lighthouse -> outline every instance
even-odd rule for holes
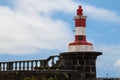
[[[93,47],[92,43],[88,42],[87,43],[86,36],[86,19],[87,17],[83,15],[83,10],[81,6],[79,6],[78,10],[77,8],[77,13],[75,17],[74,16],[75,24],[75,38],[74,42],[69,43],[68,50],[70,52],[86,51],[93,51]]]
[[[75,17],[74,16],[75,26],[75,37],[74,41],[69,43],[68,47],[68,51],[66,52],[60,53],[60,59],[59,68],[64,70],[68,70],[68,71],[72,70],[72,72],[69,72],[70,76],[69,77],[70,79],[68,80],[96,80],[96,60],[99,55],[102,55],[102,52],[96,51],[93,50],[93,44],[87,41],[86,36],[86,19],[87,17],[83,15],[83,10],[81,6],[79,6],[77,10],[77,13]],[[75,71],[77,72],[74,72]]]

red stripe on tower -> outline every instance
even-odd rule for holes
[[[85,27],[86,25],[86,19],[75,19],[75,27]]]
[[[83,10],[81,6],[79,6],[79,8],[77,10],[77,16],[74,17],[75,23],[75,38],[74,42],[70,43],[69,44],[68,51],[72,52],[75,51],[92,51],[93,49],[92,43],[87,42],[86,37],[86,16],[83,16]]]
[[[83,41],[86,41],[86,36],[84,35],[75,35],[75,41],[81,41],[79,40]]]

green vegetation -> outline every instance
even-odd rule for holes
[[[49,80],[53,80],[55,79],[51,77],[49,78],[47,79]]]
[[[48,77],[48,79],[43,76],[42,77],[40,80],[58,80],[56,77],[55,75],[55,78],[50,77],[49,79]],[[33,76],[34,77],[29,78],[31,77],[26,77],[22,80],[39,80]]]
[[[34,77],[29,78],[31,77],[26,77],[22,80],[39,80],[33,76]]]
[[[67,73],[63,72],[64,75],[66,79],[67,80],[69,79],[69,75]]]
[[[30,78],[28,77],[26,77],[22,80],[30,80]]]
[[[57,76],[55,74],[54,77],[49,77],[49,78],[45,76],[47,75],[41,75],[39,78],[39,79],[34,76],[30,77],[26,77],[22,80],[58,80]],[[63,78],[66,80],[69,80],[69,76],[68,73],[64,72],[61,74],[63,74]]]
[[[46,77],[46,75],[42,75],[38,77],[40,78],[39,79],[34,76],[30,77],[26,77],[22,80],[58,80],[57,75],[54,75],[54,77]],[[68,73],[64,72],[61,74],[63,74],[63,78],[66,80],[69,80],[69,76]]]
[[[31,77],[26,77],[22,80],[39,80],[37,78],[33,77],[29,78]],[[55,78],[49,77],[51,78],[45,79],[47,78],[43,78],[40,80],[58,80]]]

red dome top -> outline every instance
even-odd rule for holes
[[[83,12],[82,6],[78,6],[80,7],[77,9],[77,15],[83,15],[82,10]]]

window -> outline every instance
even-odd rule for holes
[[[83,40],[83,36],[78,36],[78,40]]]

